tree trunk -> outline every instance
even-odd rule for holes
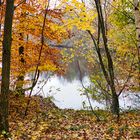
[[[2,27],[2,22],[3,14],[2,13],[3,9],[2,4],[4,3],[0,0],[0,39],[2,35],[1,31]]]
[[[9,131],[8,116],[8,103],[9,101],[8,96],[9,92],[10,78],[10,64],[11,52],[12,34],[12,24],[14,9],[14,0],[6,0],[6,11],[5,15],[4,30],[3,46],[2,55],[2,81],[1,85],[0,102],[0,131],[4,131],[8,132]]]
[[[140,92],[140,1],[138,0],[134,0],[134,7],[135,5],[134,10],[135,22],[136,28],[136,32],[137,46],[138,60],[138,68],[139,72],[138,73],[138,78],[139,90]]]
[[[24,67],[25,63],[24,54],[24,47],[21,45],[19,48],[19,54],[20,60],[19,58],[20,67],[21,71],[20,69],[20,74],[17,78],[16,90],[18,93],[18,95],[24,95],[25,93],[23,88],[24,82],[24,78],[25,72]],[[24,38],[23,33],[20,33],[20,40],[23,40]]]
[[[24,83],[25,69],[24,71],[26,60],[25,62],[24,55],[24,45],[23,47],[20,43],[19,52],[20,61],[19,59],[20,66],[20,74],[17,78],[16,86],[16,90],[18,93],[18,95],[25,95],[25,90],[23,88]],[[24,17],[23,20],[19,21],[22,22],[24,25],[24,21],[26,20],[26,14],[24,12],[20,14],[22,15],[20,16]],[[19,38],[22,42],[24,39],[24,34],[22,31],[20,34],[20,38]],[[26,3],[26,0],[25,0],[21,3]]]
[[[96,9],[98,14],[98,28],[100,28],[99,32],[101,32],[104,45],[106,55],[108,66],[107,70],[106,68],[105,70],[105,64],[100,60],[102,60],[101,53],[101,52],[97,50],[100,50],[99,46],[97,46],[95,47],[99,49],[96,49],[99,57],[101,67],[105,78],[107,83],[109,84],[107,85],[109,85],[112,96],[112,113],[117,115],[119,118],[119,103],[118,96],[116,92],[114,80],[114,69],[113,62],[108,46],[107,34],[106,30],[105,23],[103,15],[102,8],[100,1],[101,0],[95,0]]]
[[[119,101],[118,96],[116,92],[115,88],[111,88],[112,94],[112,102],[111,107],[112,113],[117,115],[119,118],[119,110],[120,112],[119,107]],[[112,90],[113,89],[115,90]]]

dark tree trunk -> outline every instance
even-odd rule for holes
[[[20,67],[21,71],[20,69],[20,74],[17,78],[16,90],[18,93],[18,95],[24,95],[25,93],[24,88],[23,90],[24,80],[25,71],[24,68],[25,63],[24,54],[24,47],[21,45],[19,48],[19,56],[20,60],[19,58]],[[20,33],[20,40],[23,40],[24,39],[23,34],[24,33]]]
[[[10,77],[10,64],[11,52],[12,34],[12,24],[14,9],[14,0],[6,0],[6,11],[5,15],[4,30],[3,46],[2,55],[2,81],[1,85],[0,102],[0,131],[4,131],[8,132],[9,131],[8,116],[8,104],[9,100],[8,97],[9,93]]]
[[[112,108],[112,113],[117,115],[119,118],[119,105],[118,94],[117,96],[116,91],[112,91],[112,105],[111,110]]]
[[[0,36],[1,38],[1,33],[2,21],[3,16],[2,13],[3,7],[2,9],[2,4],[3,4],[1,0],[0,1]]]
[[[98,23],[99,32],[101,32],[103,40],[106,56],[108,65],[107,69],[106,70],[105,65],[103,62],[99,46],[98,45],[97,43],[96,45],[96,49],[100,62],[101,67],[105,78],[107,83],[109,84],[107,85],[109,85],[112,96],[112,113],[117,115],[118,117],[119,115],[119,103],[118,96],[116,92],[114,80],[114,69],[113,62],[108,46],[107,34],[106,32],[105,23],[102,11],[102,7],[101,6],[100,0],[95,0],[96,9],[98,14]]]

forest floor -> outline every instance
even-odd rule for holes
[[[59,109],[48,99],[44,99],[38,96],[32,98],[28,110],[27,116],[24,116],[27,105],[28,97],[16,97],[12,95],[10,98],[10,110],[9,121],[11,136],[11,140],[140,140],[140,111],[131,111],[120,114],[120,119],[118,122],[115,117],[111,115],[111,113],[100,110],[96,111],[100,117],[101,121],[97,121],[93,113],[89,111],[77,111],[70,109]],[[0,140],[4,140],[1,135]]]

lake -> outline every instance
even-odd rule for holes
[[[75,110],[83,109],[83,101],[86,105],[88,109],[89,103],[87,97],[84,95],[82,95],[82,90],[81,92],[82,87],[81,82],[77,79],[75,79],[70,82],[63,78],[64,77],[52,76],[48,79],[46,74],[41,74],[38,81],[37,85],[35,86],[33,91],[33,95],[40,95],[44,97],[49,97],[53,96],[53,101],[55,104],[57,106],[62,109],[77,109]],[[120,97],[119,98],[120,103],[120,107],[122,110],[127,109],[131,109],[140,108],[140,95],[137,93],[122,93]],[[94,109],[98,109],[98,108],[102,109],[106,108],[105,103],[100,103],[91,99],[90,99],[93,107]],[[87,76],[83,78],[83,82],[85,86],[87,86],[91,83],[90,82]],[[26,78],[26,79],[31,78],[29,75]],[[25,93],[28,94],[29,94],[29,92]],[[46,80],[47,79],[49,80]]]

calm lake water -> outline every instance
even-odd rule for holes
[[[69,82],[63,78],[61,78],[57,76],[53,76],[47,80],[47,76],[42,74],[39,79],[38,82],[33,91],[33,95],[38,94],[36,95],[40,95],[44,97],[53,96],[53,101],[59,108],[63,109],[67,108],[68,109],[83,109],[83,103],[84,101],[87,107],[89,106],[89,103],[86,96],[85,95],[81,95],[82,93],[81,88],[82,90],[82,86],[80,81],[76,79],[70,82]],[[119,97],[120,105],[121,109],[132,109],[136,108],[139,109],[140,107],[140,95],[137,93],[124,93]],[[101,108],[101,109],[105,108],[105,103],[100,103],[91,99],[90,98],[93,108],[98,109],[96,108]],[[85,77],[83,80],[84,85],[87,86],[90,84],[88,77]],[[29,77],[25,78],[28,79]]]

